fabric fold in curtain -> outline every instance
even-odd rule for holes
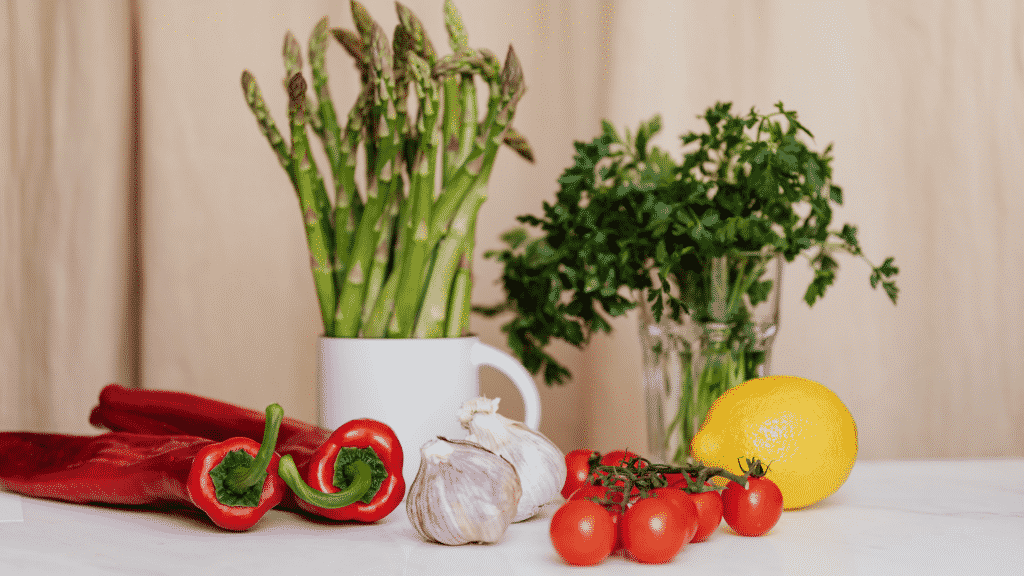
[[[94,404],[97,391],[108,381],[130,381],[135,343],[131,340],[133,296],[129,280],[131,137],[130,3],[125,1],[54,2],[11,0],[0,5],[0,272],[0,428],[85,432],[90,431],[83,408]]]

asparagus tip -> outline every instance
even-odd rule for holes
[[[289,30],[286,34],[282,51],[288,76],[291,77],[296,71],[301,70],[302,66],[301,47],[293,33]]]
[[[356,0],[351,0],[350,4],[353,20],[360,35],[365,39],[369,39],[372,33],[375,23],[368,11],[363,5]]]

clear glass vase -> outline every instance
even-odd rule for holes
[[[690,285],[678,287],[689,310],[677,321],[669,318],[667,311],[657,323],[645,293],[640,298],[639,334],[643,358],[642,364],[648,422],[648,448],[651,456],[662,462],[683,464],[688,460],[690,442],[698,430],[712,403],[727,390],[747,380],[768,374],[771,347],[778,329],[782,258],[774,254],[742,253],[713,259],[706,268],[681,281]]]

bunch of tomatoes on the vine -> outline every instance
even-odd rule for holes
[[[556,551],[569,564],[584,566],[597,564],[613,553],[620,552],[642,563],[665,563],[671,561],[687,543],[704,541],[718,528],[723,518],[734,531],[743,536],[761,536],[775,526],[783,510],[782,495],[777,486],[763,475],[768,471],[758,459],[747,459],[744,473],[741,477],[722,468],[691,464],[680,466],[656,464],[627,451],[617,450],[603,455],[595,451],[580,449],[566,454],[568,472],[562,495],[568,500],[553,514],[549,533]],[[720,493],[709,480],[714,475],[730,480]]]

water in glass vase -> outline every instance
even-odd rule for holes
[[[685,463],[689,456],[689,447],[712,403],[727,390],[750,379],[767,375],[772,345],[778,326],[782,257],[761,253],[740,253],[713,259],[702,269],[679,279],[681,298],[689,310],[677,319],[671,319],[667,309],[660,321],[656,321],[645,294],[640,296],[639,332],[648,421],[648,449],[652,456],[663,462]]]

